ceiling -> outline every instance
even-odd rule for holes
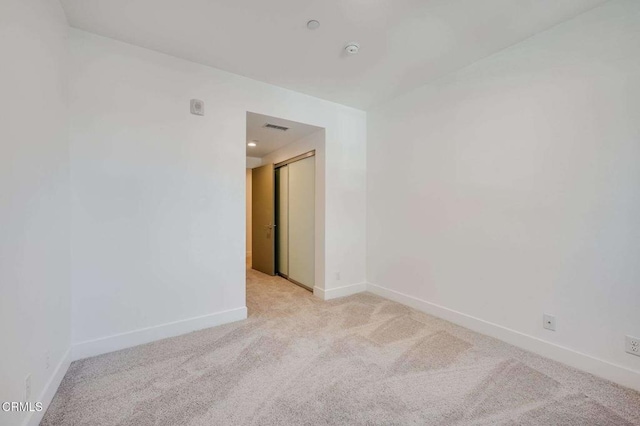
[[[362,109],[392,98],[516,43],[607,1],[604,0],[239,0],[61,0],[71,26],[290,89]],[[358,55],[347,56],[342,48],[353,40],[362,46]],[[321,21],[320,29],[308,30],[305,24],[310,19]]]
[[[247,114],[247,142],[252,141],[257,141],[257,147],[251,147],[247,146],[247,156],[252,157],[262,157],[293,142],[298,140],[322,129],[322,128],[297,122],[249,112]],[[287,131],[274,130],[263,126],[268,123],[288,127]]]

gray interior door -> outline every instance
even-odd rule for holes
[[[269,164],[252,169],[252,268],[269,275],[275,275],[275,209],[274,164]]]
[[[288,276],[288,259],[289,255],[288,246],[288,188],[289,184],[288,171],[288,166],[284,166],[277,169],[275,173],[276,181],[276,222],[277,226],[276,230],[277,240],[277,263],[276,267],[278,274]]]

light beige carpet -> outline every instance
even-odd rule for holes
[[[44,425],[437,425],[640,425],[640,394],[376,296],[366,293],[326,302],[282,279],[248,271],[247,299],[250,319],[73,363],[43,420]]]

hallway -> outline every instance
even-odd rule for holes
[[[73,363],[42,424],[47,425],[222,425],[253,424],[257,425],[450,424],[553,424],[598,425],[640,425],[640,394],[382,298],[366,293],[324,302],[307,291],[279,277],[272,277],[247,269],[247,300],[249,319]]]

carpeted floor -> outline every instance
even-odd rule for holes
[[[640,394],[468,330],[367,293],[325,302],[287,281],[249,270],[247,289],[249,319],[73,363],[41,424],[46,425],[477,425],[640,425]]]

